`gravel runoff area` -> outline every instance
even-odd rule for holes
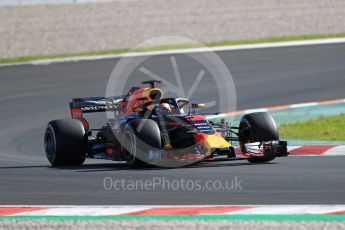
[[[345,9],[345,0],[339,0],[259,0],[187,0],[124,0],[115,2],[99,3],[44,5],[16,6],[0,6],[0,58],[6,58],[26,56],[47,55],[130,48],[147,39],[163,36],[181,36],[203,42],[213,42],[217,41],[251,39],[296,35],[344,33]],[[180,40],[170,41],[168,43],[178,43]],[[167,42],[157,43],[151,45],[161,45]]]
[[[163,229],[169,230],[176,229],[243,229],[253,230],[260,229],[280,229],[303,230],[312,229],[316,230],[321,229],[325,229],[340,230],[345,228],[345,222],[332,222],[334,221],[326,222],[317,221],[305,222],[299,222],[285,221],[281,222],[275,221],[169,221],[160,221],[146,220],[134,221],[136,220],[128,221],[60,221],[28,220],[2,220],[0,223],[0,229],[8,230],[17,229],[42,229],[46,230],[51,229],[71,229],[75,230],[80,229],[85,230],[92,229],[118,229],[116,230],[131,229],[146,230]]]

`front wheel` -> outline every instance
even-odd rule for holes
[[[125,148],[125,157],[128,165],[134,168],[141,168],[147,166],[148,155],[150,150],[159,149],[161,148],[161,134],[157,123],[152,120],[148,119],[136,119],[128,122],[128,123],[124,130],[123,137],[123,144]]]
[[[245,148],[244,145],[249,143],[258,142],[263,142],[275,140],[279,140],[279,135],[277,127],[275,122],[272,117],[268,114],[263,112],[256,112],[258,113],[253,113],[245,115],[241,120],[239,128],[239,141],[242,152],[244,152]],[[254,156],[247,159],[250,163],[260,163],[267,162],[272,160],[276,157],[276,153],[271,152],[263,156]]]

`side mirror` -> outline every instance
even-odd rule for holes
[[[195,108],[201,109],[199,108],[205,108],[205,104],[192,104],[192,108],[196,109]]]
[[[195,114],[196,111],[194,110],[198,109],[205,108],[205,104],[192,104],[192,105],[189,109],[189,114]]]

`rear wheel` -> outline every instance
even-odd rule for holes
[[[49,122],[45,132],[44,141],[45,150],[48,161],[50,162],[52,166],[77,165],[81,165],[85,161],[86,155],[86,151],[87,139],[84,128],[82,124],[79,120],[71,119],[66,119],[64,120],[54,120]]]
[[[277,127],[272,117],[266,113],[262,112],[254,113],[245,115],[241,120],[239,128],[239,138],[240,146],[243,153],[245,149],[244,145],[248,143],[258,142],[262,142],[275,140],[279,140],[279,136]],[[258,163],[267,162],[272,160],[276,157],[276,153],[271,153],[264,156],[256,157],[251,157],[247,160],[252,163]]]

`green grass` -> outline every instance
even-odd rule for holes
[[[286,139],[307,140],[333,141],[345,141],[345,114],[340,115],[324,117],[307,121],[281,125],[279,128],[279,132],[282,138]]]
[[[201,46],[197,44],[177,44],[175,45],[171,45],[152,47],[133,49],[104,50],[102,51],[88,52],[78,53],[62,54],[43,56],[31,56],[12,58],[0,58],[0,64],[4,64],[22,62],[27,62],[31,61],[48,59],[63,58],[72,57],[89,56],[104,55],[117,54],[121,54],[129,52],[142,52],[155,51],[176,49],[193,48],[197,48]],[[279,42],[293,41],[304,40],[323,39],[330,38],[338,38],[345,37],[345,34],[330,34],[328,35],[313,35],[291,36],[287,36],[281,37],[250,40],[224,41],[203,44],[208,47],[221,46],[252,44]]]

